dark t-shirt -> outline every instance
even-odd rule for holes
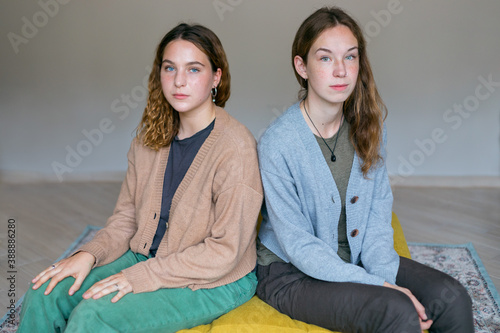
[[[150,253],[155,256],[160,243],[168,227],[168,223],[171,203],[177,189],[183,179],[196,155],[214,127],[215,119],[209,126],[186,139],[180,140],[176,137],[172,141],[164,177],[161,211],[157,229],[150,249]]]
[[[345,119],[338,133],[339,137],[335,151],[334,151],[337,158],[335,163],[330,161],[331,153],[330,151],[321,138],[316,136],[317,141],[320,147],[334,179],[341,199],[341,212],[338,223],[338,244],[339,242],[338,253],[339,257],[345,262],[349,263],[351,260],[351,253],[348,241],[346,223],[346,194],[354,157],[355,153],[354,147],[349,138],[349,133],[350,125]],[[325,139],[325,140],[332,150],[335,144],[336,134],[330,138]]]

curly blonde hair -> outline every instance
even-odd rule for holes
[[[380,96],[376,87],[371,68],[366,51],[366,43],[361,30],[356,21],[341,9],[337,7],[323,7],[312,14],[304,21],[297,31],[292,48],[292,67],[294,63],[294,59],[298,54],[307,65],[307,56],[311,47],[322,32],[327,29],[342,25],[349,28],[357,40],[359,55],[359,72],[355,88],[343,105],[343,113],[346,120],[351,125],[349,135],[356,152],[362,161],[361,168],[365,178],[371,168],[376,166],[382,159],[380,152],[380,146],[382,139],[383,123],[387,115],[387,109]],[[302,88],[299,93],[299,99],[307,98],[308,88],[308,82],[295,71],[295,75]]]
[[[179,130],[179,114],[168,102],[163,93],[160,78],[160,74],[164,51],[166,47],[171,41],[179,39],[185,40],[192,43],[208,56],[213,72],[220,68],[222,73],[215,100],[215,104],[220,107],[224,107],[230,96],[230,76],[229,67],[225,52],[219,39],[210,29],[200,25],[190,25],[185,23],[181,23],[175,27],[164,36],[157,47],[156,53],[148,84],[149,93],[146,106],[140,123],[136,131],[137,138],[141,140],[144,145],[156,150],[169,145],[177,134]]]

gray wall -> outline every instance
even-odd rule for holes
[[[499,22],[500,1],[402,0],[350,1],[248,0],[93,1],[43,0],[2,2],[0,16],[0,171],[6,177],[70,180],[85,177],[106,178],[126,169],[126,153],[145,104],[144,81],[148,75],[157,43],[168,30],[181,21],[196,22],[206,25],[218,34],[227,52],[232,76],[232,97],[226,109],[248,127],[257,138],[271,121],[296,100],[298,87],[290,63],[291,42],[299,24],[314,10],[325,4],[337,4],[355,16],[364,28],[369,41],[369,52],[378,87],[388,107],[389,153],[387,164],[390,175],[500,176],[500,63]],[[54,165],[59,169],[59,178],[54,171]]]

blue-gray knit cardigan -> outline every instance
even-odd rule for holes
[[[384,163],[372,168],[365,179],[361,171],[359,157],[355,153],[346,195],[347,234],[351,252],[351,263],[346,263],[337,256],[338,244],[338,223],[341,210],[341,200],[334,179],[316,140],[304,119],[297,102],[270,125],[261,138],[258,147],[259,160],[265,195],[265,206],[262,211],[263,219],[259,235],[261,242],[269,249],[286,262],[290,262],[307,275],[320,280],[335,282],[352,282],[377,285],[382,285],[386,281],[394,285],[399,265],[399,257],[394,248],[391,223],[393,198],[386,168]],[[383,143],[380,155],[385,159],[386,132],[384,128]]]

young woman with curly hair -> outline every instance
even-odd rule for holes
[[[222,108],[230,96],[230,75],[225,53],[219,40],[213,32],[203,26],[180,24],[165,35],[158,47],[149,81],[149,96],[142,120],[128,154],[128,168],[114,212],[103,229],[88,243],[71,256],[50,266],[33,279],[33,286],[24,299],[19,332],[152,332],[173,332],[207,323],[247,301],[254,295],[257,282],[255,274],[256,252],[256,224],[263,197],[254,136]]]
[[[359,25],[340,8],[324,8],[318,10],[305,20],[297,31],[292,49],[292,61],[297,79],[301,85],[300,100],[269,126],[258,144],[259,160],[265,195],[265,205],[258,243],[257,295],[278,310],[296,319],[340,332],[419,332],[429,328],[433,332],[473,332],[471,301],[465,289],[450,276],[397,255],[394,247],[391,223],[393,198],[384,161],[386,140],[384,121],[386,109],[377,91],[366,52],[366,45]]]

